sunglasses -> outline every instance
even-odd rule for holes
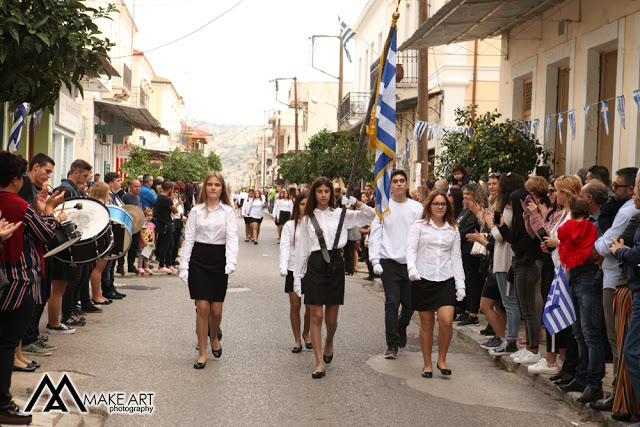
[[[554,189],[549,189],[547,192],[548,195],[551,195],[557,191]]]
[[[499,172],[493,172],[489,174],[489,178],[496,177],[498,177],[502,174]]]
[[[613,186],[614,190],[616,190],[621,187],[634,187],[634,185],[630,185],[618,184],[614,183]]]

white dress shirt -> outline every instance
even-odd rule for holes
[[[315,251],[319,251],[321,248],[312,223],[309,217],[305,216],[297,227],[302,230],[299,237],[296,235],[296,241],[299,238],[299,243],[296,243],[296,267],[294,277],[302,279],[306,272],[307,261],[311,253]],[[322,230],[327,249],[331,250],[335,239],[342,210],[342,208],[329,208],[322,210],[315,208],[313,213],[316,218],[319,225]],[[366,205],[362,204],[359,210],[347,210],[338,246],[338,248],[342,248],[346,245],[348,238],[348,229],[356,227],[362,227],[373,220],[376,214],[374,209]]]
[[[410,228],[407,243],[406,253],[408,270],[417,269],[419,276],[427,280],[441,282],[454,277],[456,289],[465,289],[465,278],[462,261],[459,230],[447,223],[439,229],[431,219],[428,223],[418,219]]]
[[[293,209],[293,205],[294,205],[293,201],[289,199],[278,199],[275,203],[273,213],[274,211],[274,217],[279,220],[280,218],[280,213],[283,212],[287,212],[291,213]],[[277,205],[277,209],[276,211],[276,207]]]
[[[195,242],[216,245],[225,245],[226,263],[235,265],[237,261],[238,247],[237,224],[233,208],[221,202],[215,210],[209,210],[204,202],[192,208],[186,224],[185,233],[185,238],[182,247],[180,269],[188,270],[192,250]]]
[[[401,264],[406,264],[406,244],[410,228],[414,222],[420,218],[423,212],[423,208],[422,204],[409,198],[406,202],[400,204],[390,199],[389,204],[390,214],[381,221],[377,215],[371,224],[371,230],[368,242],[369,246],[369,259],[373,265],[379,264],[381,258],[393,260]]]
[[[259,219],[263,218],[264,213],[263,215],[264,201],[260,198],[256,199],[249,199],[247,203],[249,204],[249,212],[248,216],[255,219]]]
[[[286,269],[289,271],[295,271],[296,265],[296,252],[294,242],[294,229],[295,231],[295,243],[297,244],[300,240],[300,233],[302,228],[299,223],[297,229],[295,226],[295,222],[291,220],[286,222],[282,230],[280,242],[280,269]]]
[[[248,193],[243,191],[239,194],[239,198],[244,201],[246,201],[248,198]]]

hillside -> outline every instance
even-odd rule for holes
[[[212,134],[214,139],[212,149],[221,156],[222,160],[223,174],[227,183],[233,191],[242,185],[243,177],[247,170],[248,159],[255,155],[256,142],[256,138],[262,134],[264,128],[260,125],[249,126],[243,125],[234,125],[214,124],[198,120],[192,120],[191,125]]]

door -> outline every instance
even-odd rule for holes
[[[613,149],[613,125],[615,122],[615,98],[617,67],[617,49],[601,53],[600,62],[600,100],[607,100],[608,104],[609,118],[609,131],[607,135],[605,124],[600,113],[601,105],[597,105],[598,129],[597,151],[596,162],[599,165],[606,166],[610,171],[612,167]]]
[[[568,128],[568,118],[566,113],[568,110],[569,88],[569,67],[563,67],[558,69],[557,102],[556,109],[556,113],[563,113],[563,120],[559,134],[556,130],[555,149],[555,161],[554,174],[565,174],[566,161]]]

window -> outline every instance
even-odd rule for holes
[[[531,120],[532,96],[532,83],[533,85],[532,79],[527,79],[523,81],[523,107],[522,116],[523,120],[528,121],[526,120]]]

